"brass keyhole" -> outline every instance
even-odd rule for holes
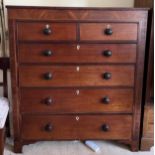
[[[111,25],[109,23],[106,28],[109,29],[111,28]]]
[[[79,119],[79,116],[76,116],[76,121],[79,121],[80,117]]]
[[[78,65],[76,68],[77,73],[78,72],[80,71],[80,67]]]
[[[77,89],[76,91],[76,95],[79,95],[80,94],[80,90]]]
[[[77,48],[77,50],[80,50],[80,45],[78,43]]]
[[[50,28],[50,26],[51,25],[47,24],[46,23],[45,28],[49,29],[47,28]]]

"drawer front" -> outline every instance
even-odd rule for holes
[[[24,115],[22,118],[22,134],[21,132],[22,139],[27,140],[37,140],[68,139],[119,139],[131,139],[132,117],[133,116],[127,115],[95,115],[66,115],[60,116],[56,115],[50,116],[28,116]]]
[[[135,63],[136,61],[136,44],[78,44],[31,44],[27,44],[21,43],[23,44],[19,44],[19,62],[22,63]]]
[[[80,26],[80,40],[85,41],[137,41],[137,24],[131,23],[125,24],[127,23],[81,23]]]
[[[76,24],[72,23],[47,23],[43,22],[37,23],[39,22],[25,23],[21,23],[23,22],[17,24],[18,31],[18,39],[21,40],[34,41],[32,40],[45,41],[51,40],[56,41],[62,41],[60,40],[69,41],[75,41],[76,39]]]
[[[130,65],[126,65],[126,66],[122,65],[118,65],[116,66],[112,65],[108,66],[109,65],[97,66],[92,65],[88,66],[87,65],[81,66],[42,66],[36,65],[38,66],[21,66],[19,69],[19,82],[20,86],[25,87],[45,87],[59,87],[85,86],[133,86],[134,84],[134,66]]]
[[[42,112],[49,113],[58,113],[56,114],[65,113],[107,113],[112,112],[116,113],[117,112],[130,113],[132,112],[133,100],[133,90],[131,89],[77,89],[68,89],[63,89],[22,89],[21,92],[21,112],[26,113],[44,113]]]

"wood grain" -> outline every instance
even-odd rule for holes
[[[135,7],[145,7],[143,8],[149,7],[150,8],[151,7],[152,8],[154,4],[154,1],[152,0],[135,0]]]
[[[18,47],[19,62],[22,63],[33,63],[37,64],[41,63],[45,64],[62,63],[78,63],[76,64],[83,63],[83,64],[90,63],[135,63],[136,61],[136,44],[79,44],[81,43],[73,44],[59,44],[39,43],[41,44],[33,43],[20,43]],[[112,52],[112,56],[108,57],[104,55],[105,50],[109,50]],[[53,55],[49,56],[45,56],[44,54],[45,50],[51,50]],[[77,46],[79,46],[79,50],[77,50]]]
[[[115,66],[113,65],[99,65],[97,66],[93,65],[89,66],[89,65],[82,66],[76,65],[78,66],[21,66],[19,69],[19,79],[20,87],[78,87],[83,86],[81,87],[100,86],[98,87],[105,86],[130,86],[130,87],[134,86],[134,66],[132,65],[126,65],[128,66],[120,65]],[[105,73],[110,73],[111,75],[111,79],[107,80],[103,78],[103,77]],[[52,74],[52,78],[50,80],[46,80],[44,76],[48,73]]]
[[[29,141],[63,139],[99,139],[122,140],[127,141],[133,151],[137,151],[139,147],[139,139],[142,90],[146,33],[148,9],[112,8],[86,8],[30,7],[8,7],[9,30],[10,38],[11,74],[13,98],[14,148],[15,152],[21,152],[22,145]],[[35,106],[42,98],[46,97],[45,94],[48,95],[54,94],[56,101],[53,107],[55,106],[55,111],[51,108],[46,108],[42,105]],[[111,101],[112,107],[110,104],[103,110],[100,105],[98,109],[99,97],[107,91],[112,98]],[[112,24],[113,34],[106,39],[102,32],[106,24]],[[41,54],[45,47],[54,51],[52,58],[44,58]],[[46,24],[50,24],[54,35],[44,36],[43,31]],[[54,134],[43,131],[43,127],[51,122],[54,124],[53,132]],[[107,48],[112,49],[112,56],[107,58],[101,56],[102,50]],[[101,132],[101,127],[103,123],[107,123],[111,126],[109,132]],[[45,80],[45,73],[52,72],[52,80]],[[77,88],[83,95],[80,94],[78,100],[73,94]],[[103,75],[108,72],[112,74],[111,79],[105,80]],[[59,110],[67,112],[70,107],[70,114],[65,114],[59,113]],[[80,49],[77,55],[76,47],[80,43]],[[76,116],[80,117],[79,121],[75,121]],[[24,112],[22,104],[27,108]],[[106,110],[112,113],[105,114]],[[57,112],[54,116],[52,110]],[[28,101],[23,102],[23,98]],[[73,98],[69,99],[70,94]],[[81,111],[85,112],[79,115]],[[67,101],[63,100],[67,97]],[[61,106],[56,103],[63,104]],[[90,94],[89,96],[83,94]],[[81,107],[78,109],[78,105]],[[74,111],[74,115],[71,115]],[[72,104],[79,103],[76,105]]]
[[[90,8],[68,7],[25,7],[27,6],[19,7],[15,7],[11,6],[13,7],[8,7],[8,12],[9,16],[8,17],[9,19],[24,20],[34,20],[34,19],[38,21],[41,20],[50,21],[48,20],[61,21],[68,21],[66,20],[75,21],[105,21],[115,21],[117,20],[118,22],[122,21],[127,22],[136,22],[147,18],[147,14],[145,13],[149,10],[144,8],[143,9],[133,8]]]
[[[75,41],[76,39],[76,24],[70,23],[62,23],[64,24],[58,23],[43,22],[37,23],[24,23],[20,22],[17,24],[18,34],[18,39],[21,40],[26,40],[30,41],[34,40],[38,41],[42,40],[46,41],[49,40],[64,40]],[[47,35],[43,33],[43,31],[46,27],[46,25],[49,25],[49,27],[51,30],[51,34]]]
[[[137,39],[137,24],[133,24],[127,23],[129,24],[117,23],[85,23],[81,23],[80,26],[80,40],[91,41],[91,40],[98,41],[105,40],[112,41],[110,40],[120,41],[118,40],[136,41]],[[106,35],[104,31],[107,30],[105,29],[110,27],[112,29],[113,33],[112,35]]]
[[[133,104],[133,90],[131,89],[85,89],[79,88],[75,89],[69,89],[65,88],[65,89],[24,89],[21,90],[21,102],[22,100],[20,107],[22,113],[54,113],[56,114],[73,113],[119,113],[117,112],[124,113],[130,113],[132,112]],[[110,101],[109,103],[105,103],[104,100],[105,97],[109,97]],[[49,97],[52,101],[52,103],[48,104],[46,102]]]
[[[132,118],[130,115],[120,116],[122,115],[115,115],[111,116],[107,115],[100,116],[102,115],[65,115],[61,116],[57,115],[51,116],[50,115],[46,116],[32,116],[24,115],[22,118],[22,139],[27,140],[46,140],[73,139],[77,140],[78,139],[84,140],[85,139],[102,139],[100,138],[107,139],[130,139],[131,137],[131,132],[132,124],[131,126]],[[49,131],[45,131],[45,127],[48,123],[52,125],[52,131],[48,132]],[[109,125],[109,131],[106,132],[102,130],[102,126],[105,124]],[[78,120],[76,119],[79,118]]]

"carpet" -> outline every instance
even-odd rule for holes
[[[101,151],[100,153],[96,153],[91,150],[81,142],[79,141],[52,141],[48,142],[47,141],[43,142],[37,142],[33,144],[23,146],[23,151],[22,155],[153,155],[154,154],[153,149],[151,151],[141,152],[131,152],[127,146],[113,142],[105,141],[95,141],[96,144],[100,147]],[[5,149],[4,155],[20,155],[22,154],[17,154],[13,153],[13,144],[11,140],[7,140],[7,143]]]

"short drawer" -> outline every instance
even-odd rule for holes
[[[53,23],[37,22],[25,23],[19,22],[17,26],[18,32],[18,38],[19,40],[34,41],[49,41],[47,40],[60,41],[62,40],[67,41],[75,41],[76,39],[76,24],[72,23]]]
[[[51,115],[45,116],[37,115],[39,116],[24,115],[21,122],[22,124],[21,135],[22,139],[27,140],[58,140],[77,139],[104,139],[119,140],[131,139],[132,120],[132,116],[128,115],[74,115],[57,115],[49,116]]]
[[[137,24],[131,23],[81,23],[80,26],[80,40],[85,41],[137,41]]]
[[[20,43],[19,46],[18,50],[19,60],[20,63],[135,63],[136,61],[136,44],[46,44],[38,44],[33,43],[29,44],[25,43]]]
[[[32,89],[21,89],[21,101],[20,108],[22,113],[51,113],[55,114],[72,113],[108,113],[112,112],[115,113],[119,112],[126,113],[130,113],[132,112],[133,102],[133,90],[131,89],[99,89],[95,88],[93,89],[81,88],[77,89],[73,88],[67,89],[68,88],[62,89],[34,89],[30,88]]]
[[[83,87],[90,86],[134,86],[134,69],[135,71],[134,65],[95,65],[63,66],[44,66],[37,65],[33,66],[23,66],[19,67],[19,83],[21,87],[66,87],[85,86]]]

